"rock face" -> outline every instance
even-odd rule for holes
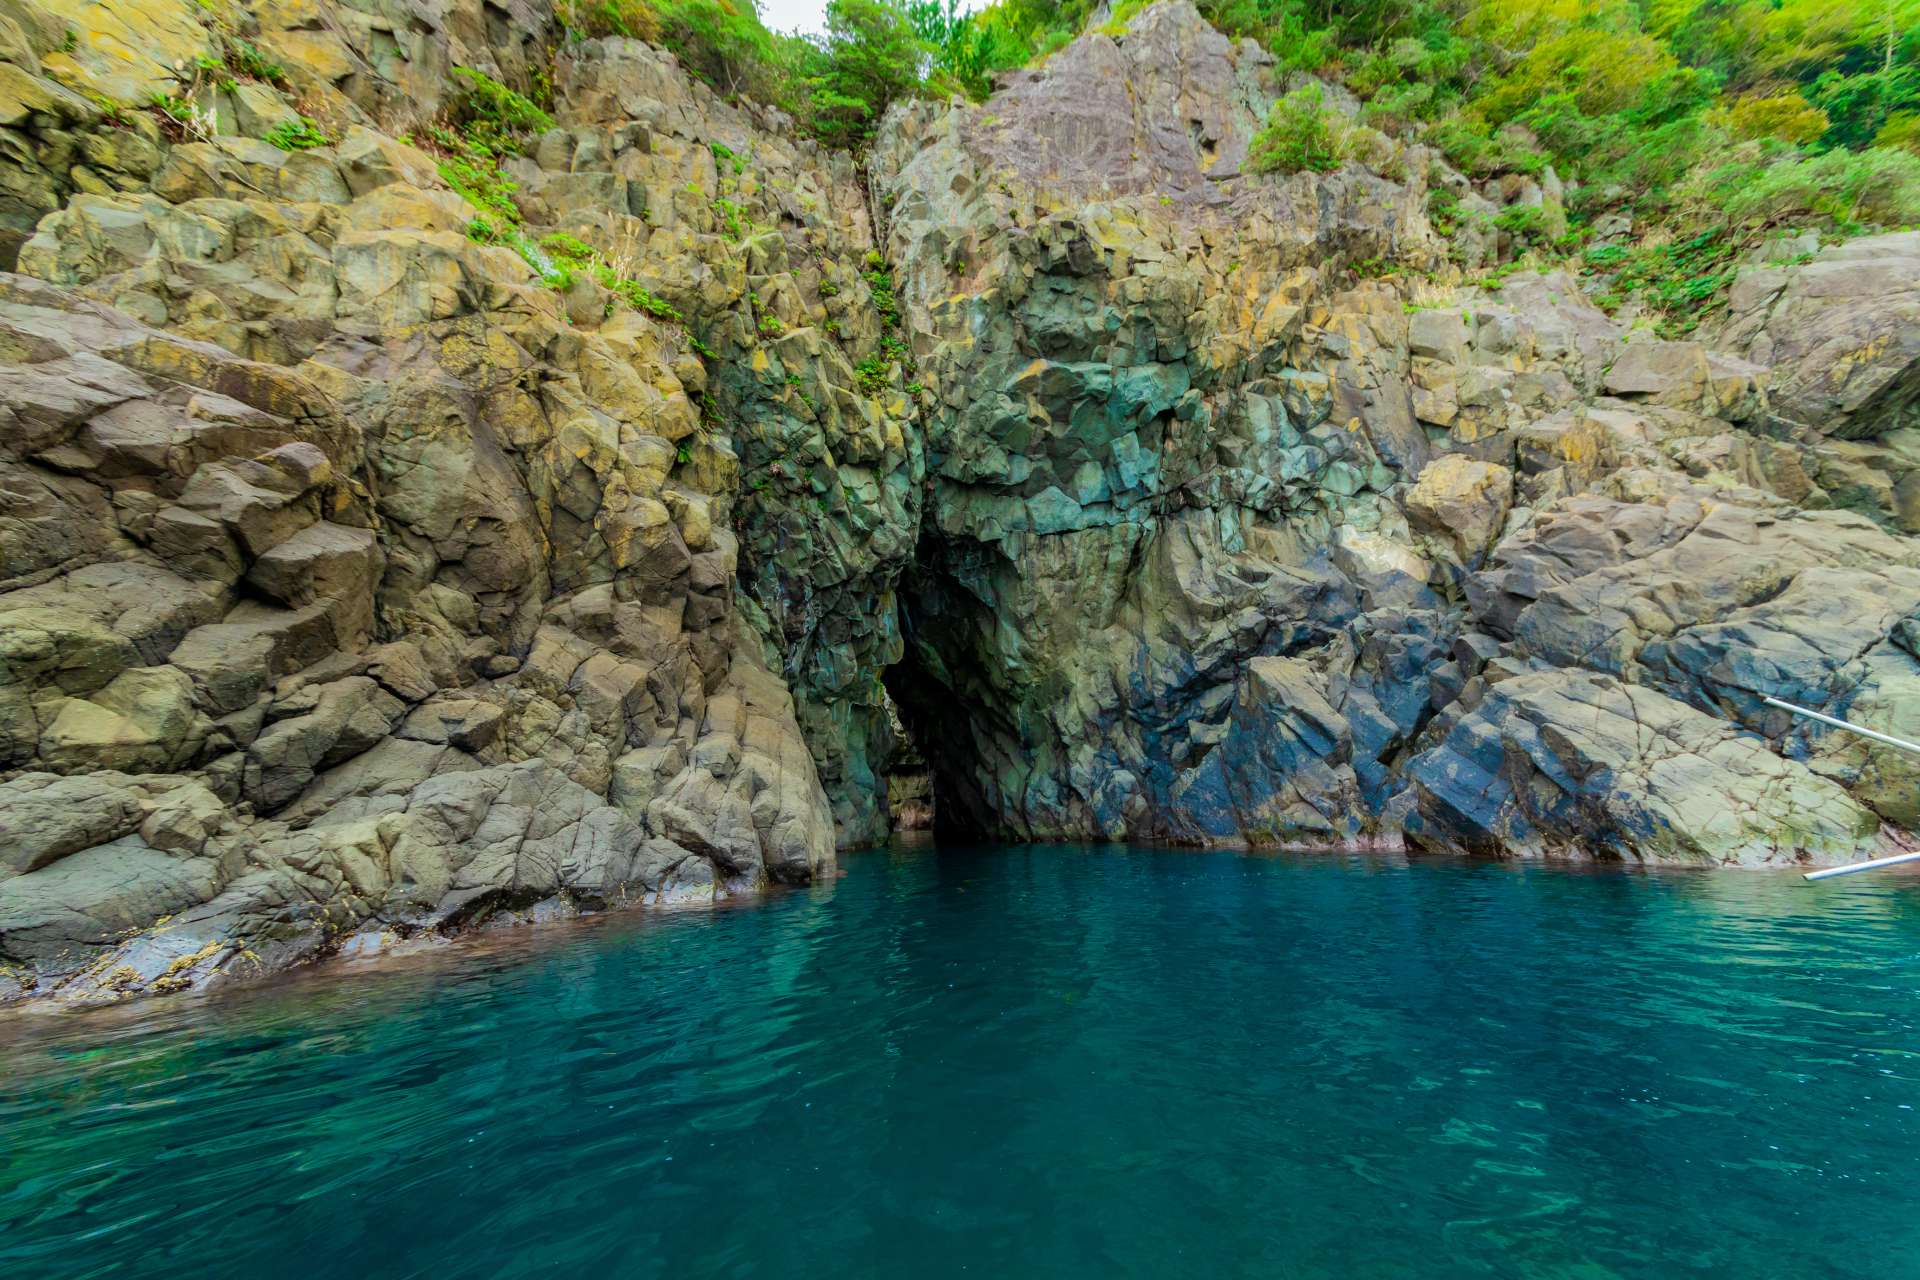
[[[892,677],[928,740],[967,746],[932,751],[944,821],[1015,836],[1341,845],[1396,844],[1500,854],[1718,863],[1848,859],[1905,841],[1906,808],[1879,779],[1911,772],[1899,758],[1792,722],[1760,701],[1778,695],[1888,729],[1894,689],[1920,674],[1909,651],[1912,506],[1912,234],[1865,240],[1746,275],[1713,342],[1655,342],[1612,322],[1564,275],[1514,277],[1496,292],[1426,284],[1435,242],[1421,212],[1426,181],[1462,185],[1432,154],[1391,147],[1332,175],[1254,179],[1239,166],[1276,79],[1261,50],[1220,37],[1177,1],[1140,12],[1119,37],[1091,33],[975,108],[922,106],[894,117],[877,153],[892,254],[931,399],[925,418],[930,489],[908,600],[910,658]]]
[[[1913,347],[1916,234],[1869,238],[1745,273],[1723,322],[1699,342],[1656,342],[1613,322],[1564,274],[1513,275],[1495,292],[1453,284],[1423,208],[1429,182],[1487,204],[1432,153],[1359,132],[1365,163],[1288,178],[1244,174],[1248,142],[1284,82],[1270,57],[1167,0],[1016,75],[985,105],[912,103],[889,116],[862,172],[763,109],[726,103],[639,41],[560,42],[540,5],[203,6],[182,0],[0,0],[0,314],[0,994],[90,1000],[207,986],[346,950],[625,903],[692,903],[830,875],[838,849],[927,822],[999,835],[1443,850],[1697,863],[1841,861],[1909,843],[1916,762],[1767,709],[1769,695],[1920,737],[1920,350]],[[480,226],[445,157],[418,148],[465,66],[553,95],[553,121],[502,167],[522,243]],[[239,33],[285,67],[279,83],[199,77]],[[186,84],[198,111],[189,129],[114,106]],[[335,141],[287,152],[263,140],[299,103]],[[589,254],[601,270],[555,271],[547,253]],[[1500,251],[1496,236],[1462,233],[1470,260]]]
[[[150,139],[149,162],[113,182],[75,165],[0,280],[0,376],[8,383],[0,450],[0,942],[0,994],[95,998],[199,986],[422,933],[627,902],[701,901],[832,873],[837,835],[886,818],[864,763],[891,735],[875,672],[899,647],[890,593],[914,540],[918,453],[903,398],[854,395],[853,363],[876,352],[880,335],[862,274],[874,245],[853,168],[718,100],[650,47],[622,42],[573,49],[558,62],[559,119],[511,166],[529,235],[559,230],[598,251],[685,318],[656,320],[590,280],[556,291],[521,254],[467,234],[474,210],[400,134],[394,105],[428,110],[444,96],[448,59],[510,77],[527,70],[519,50],[550,46],[550,15],[451,6],[391,46],[384,21],[278,27],[264,5],[257,37],[343,126],[339,144],[286,153],[224,124],[203,140]],[[138,151],[143,133],[61,110],[67,85],[113,97],[115,78],[164,76],[220,40],[195,8],[104,3],[54,17],[89,25],[74,51],[16,57],[18,158],[62,125],[91,128],[73,147]]]

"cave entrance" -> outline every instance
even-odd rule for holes
[[[896,746],[883,776],[895,819],[895,831],[930,831],[942,839],[977,840],[988,835],[987,810],[978,789],[979,765],[973,719],[963,697],[926,667],[922,650],[916,642],[913,610],[907,610],[905,655],[881,674],[896,718]],[[903,813],[921,822],[918,826],[902,825]]]
[[[900,715],[897,698],[889,686],[889,710],[893,723],[892,747],[877,780],[883,790],[894,836],[933,831],[938,811],[930,765],[919,740]]]

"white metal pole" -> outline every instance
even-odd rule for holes
[[[1804,874],[1804,879],[1814,881],[1902,864],[1920,861],[1920,850],[1846,865],[1828,868]]]
[[[1768,705],[1919,755],[1920,745],[1872,730],[1853,725],[1841,719],[1771,697],[1762,699]],[[1920,850],[1820,870],[1804,874],[1804,879],[1814,881],[1920,861]]]
[[[1920,745],[1915,743],[1851,724],[1843,720],[1771,697],[1762,699],[1768,705],[1784,709],[1799,715],[1920,755]]]

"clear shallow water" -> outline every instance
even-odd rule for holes
[[[101,1016],[0,1018],[0,1276],[68,1277],[862,1276],[1698,1277],[1920,1277],[1920,880],[1870,876],[1816,888],[1784,875],[1579,873],[1485,865],[1129,851],[923,849],[856,855],[839,883],[717,913],[606,919],[207,1001],[158,1002]]]

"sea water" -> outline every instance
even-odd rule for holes
[[[1485,863],[1110,849],[919,846],[848,856],[841,880],[735,907],[506,931],[416,958],[338,965],[253,990],[73,1015],[0,1014],[0,1277],[83,1277],[963,1277],[1920,1277],[1920,879],[1895,874],[1808,885],[1791,873],[1578,871]]]

